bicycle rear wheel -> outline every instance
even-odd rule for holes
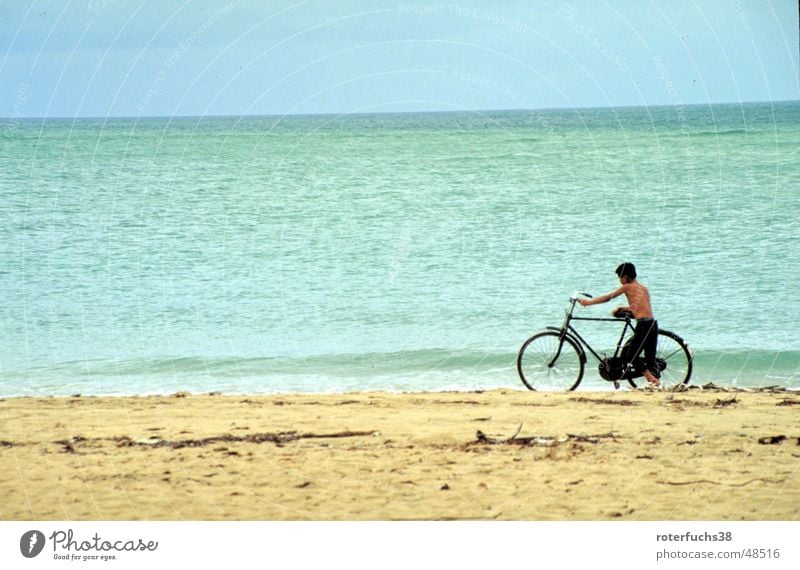
[[[584,370],[584,360],[581,350],[571,338],[565,337],[562,344],[560,333],[553,331],[544,331],[534,335],[523,344],[519,352],[517,360],[517,369],[523,383],[529,390],[574,390],[581,381]]]
[[[691,377],[693,366],[693,358],[688,346],[682,338],[676,334],[666,330],[659,330],[656,358],[656,364],[660,370],[660,379],[661,387],[665,389],[671,389],[678,385],[688,383]],[[636,378],[642,385],[646,383],[644,379]],[[636,387],[634,380],[628,380],[632,386]]]

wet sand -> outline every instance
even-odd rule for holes
[[[0,401],[0,520],[465,520],[800,520],[800,392],[728,392],[698,389],[675,393],[648,391],[541,393],[507,390],[470,393],[446,393],[241,396],[184,394],[148,397],[7,398]]]

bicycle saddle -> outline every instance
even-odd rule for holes
[[[633,312],[624,308],[620,307],[612,311],[612,316],[616,318],[623,319],[629,318],[631,319],[635,318]]]

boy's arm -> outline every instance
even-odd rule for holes
[[[605,303],[612,299],[616,298],[625,292],[627,285],[622,285],[621,287],[614,291],[598,297],[591,299],[579,299],[578,302],[584,307],[592,305]]]

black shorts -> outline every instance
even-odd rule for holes
[[[646,369],[658,376],[659,371],[655,362],[658,338],[658,324],[656,320],[651,318],[643,318],[637,320],[633,335],[624,345],[622,351],[622,358],[624,362],[633,364],[637,372],[641,373]],[[638,359],[637,357],[644,352],[644,359]]]

